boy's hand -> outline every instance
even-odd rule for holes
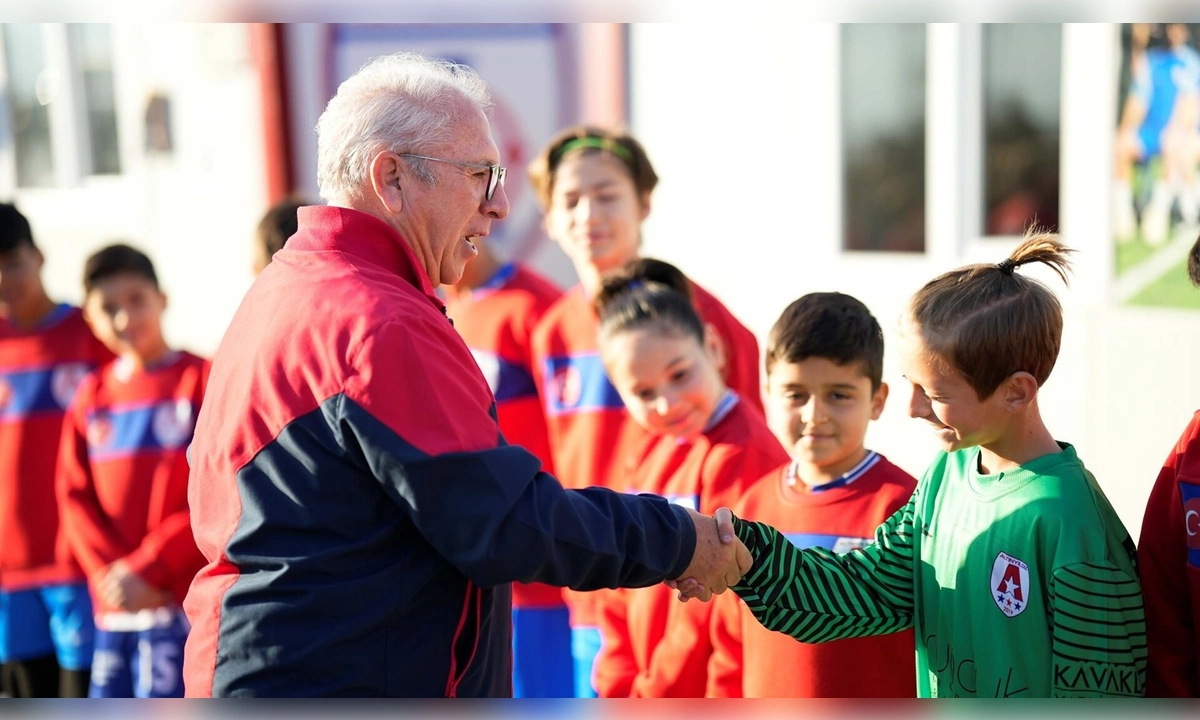
[[[101,598],[106,605],[131,612],[160,607],[171,603],[170,594],[151,585],[133,571],[121,560],[117,560],[101,572],[101,577],[96,585]]]
[[[719,589],[706,587],[698,578],[685,573],[683,577],[677,580],[668,580],[666,584],[679,592],[678,599],[683,602],[696,597],[705,602],[711,599],[712,592],[721,593],[729,586],[734,584],[750,570],[753,564],[753,558],[743,543],[736,539],[732,521],[733,517],[732,513],[728,508],[722,507],[717,510],[714,517],[717,533],[723,545],[734,544],[737,569],[737,578],[730,579]]]

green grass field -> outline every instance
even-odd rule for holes
[[[1136,306],[1171,307],[1179,308],[1200,309],[1200,288],[1193,287],[1187,275],[1187,260],[1184,258],[1156,281],[1131,299],[1128,304]],[[1121,254],[1118,250],[1118,267]]]

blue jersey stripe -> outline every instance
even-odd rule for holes
[[[188,400],[161,402],[146,406],[124,406],[118,409],[92,413],[88,417],[88,433],[89,457],[93,460],[103,460],[135,454],[140,452],[173,450],[183,447],[190,441],[194,427],[194,412]]]
[[[1188,565],[1200,569],[1200,486],[1182,481],[1179,485],[1184,515],[1184,528],[1186,533]]]
[[[536,397],[537,391],[532,373],[526,368],[518,364],[506,360],[494,354],[482,350],[472,349],[471,351],[497,402],[501,402],[523,398]]]
[[[59,363],[46,367],[0,373],[0,420],[17,420],[34,414],[50,412],[62,412],[68,405],[82,379],[91,368],[88,363]]]
[[[593,352],[566,356],[547,357],[543,368],[546,391],[546,410],[549,415],[556,415],[608,409],[623,409],[623,403],[618,393],[609,380],[598,353]]]

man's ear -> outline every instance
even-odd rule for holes
[[[375,155],[369,166],[369,175],[373,191],[381,204],[390,212],[394,214],[399,214],[403,210],[402,172],[403,168],[398,155],[389,151],[382,151]]]

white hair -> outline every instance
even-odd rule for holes
[[[444,60],[427,58],[415,53],[401,52],[372,59],[339,86],[317,123],[317,179],[320,196],[328,202],[342,198],[361,198],[368,186],[371,159],[380,151],[423,153],[425,148],[449,142],[453,128],[451,121],[465,99],[489,116],[492,108],[491,96],[484,82],[471,67]],[[411,168],[431,186],[434,178],[425,161],[414,159]]]

